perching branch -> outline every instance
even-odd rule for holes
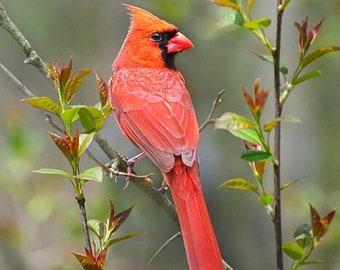
[[[172,220],[179,226],[177,214],[175,209],[173,205],[170,201],[161,191],[157,189],[147,181],[143,181],[143,179],[138,178],[130,177],[130,181],[138,188],[145,193],[158,205],[165,211],[170,218]],[[128,166],[128,165],[124,157],[113,148],[111,146],[106,138],[99,133],[97,133],[94,138],[97,143],[104,152],[109,159],[116,161],[118,165],[117,168],[121,171],[126,171]]]

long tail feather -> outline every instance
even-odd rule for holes
[[[224,269],[222,259],[218,245],[210,219],[201,187],[199,177],[198,163],[196,160],[192,167],[185,166],[180,158],[176,158],[174,168],[169,172],[163,174],[170,188],[179,219],[183,239],[190,270],[219,270]]]

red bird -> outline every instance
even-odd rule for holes
[[[177,27],[158,18],[147,11],[131,5],[125,5],[131,16],[131,22],[129,31],[120,51],[113,64],[114,73],[110,81],[110,100],[117,122],[125,136],[127,137],[149,157],[160,169],[170,189],[178,215],[189,266],[191,270],[219,270],[224,268],[220,252],[210,219],[202,191],[199,176],[198,152],[199,130],[192,102],[183,77],[174,64],[175,55],[179,52],[193,47],[192,42],[178,31]]]

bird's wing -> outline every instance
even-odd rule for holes
[[[197,156],[198,139],[199,135],[196,117],[188,91],[185,87],[183,78],[178,71],[164,71],[145,69],[137,70],[122,70],[116,73],[111,81],[110,100],[115,113],[116,119],[125,135],[131,140],[163,170],[168,172],[173,167],[174,161],[174,156],[182,156],[183,163],[191,167]]]

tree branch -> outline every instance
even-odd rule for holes
[[[281,124],[280,122],[275,126],[274,141],[274,154],[276,162],[273,167],[274,177],[274,197],[275,207],[274,205],[275,216],[273,220],[276,240],[276,246],[277,270],[283,270],[282,238],[282,230],[281,207]],[[281,46],[282,18],[283,20],[283,9],[281,9],[282,4],[282,0],[277,0],[277,7],[276,30],[276,46],[272,53],[274,61],[274,72],[275,94],[275,102],[274,100],[275,108],[275,118],[280,120],[282,112],[282,106],[280,103],[280,89],[281,85],[280,80],[280,68]]]
[[[8,32],[23,50],[27,58],[25,59],[24,63],[33,65],[35,67],[47,78],[48,74],[44,67],[45,65],[44,63],[37,53],[32,47],[31,45],[21,32],[19,30],[9,17],[1,3],[0,4],[0,26]]]
[[[169,199],[163,194],[163,192],[156,188],[147,181],[143,181],[142,179],[138,178],[130,177],[130,181],[138,188],[145,193],[158,205],[161,207],[170,218],[172,220],[179,226],[177,214],[175,209],[173,205]],[[104,152],[109,159],[118,162],[118,169],[122,171],[126,171],[128,166],[128,165],[124,157],[113,148],[111,146],[106,138],[99,133],[97,133],[94,138],[97,143]]]

